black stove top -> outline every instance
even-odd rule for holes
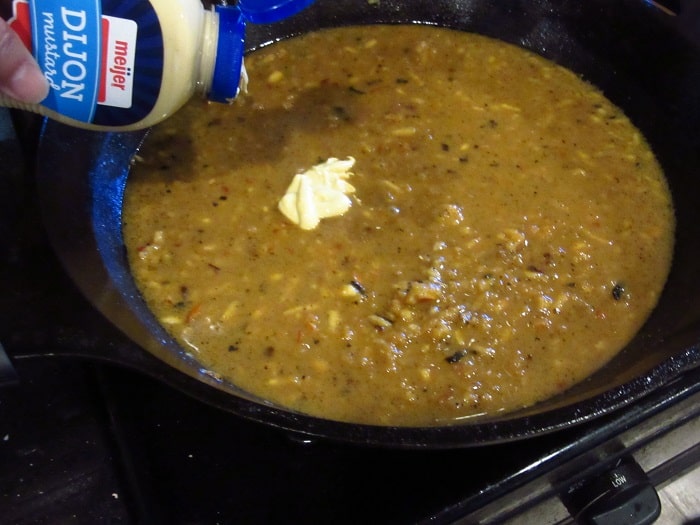
[[[627,427],[630,421],[608,420],[524,442],[473,449],[446,451],[412,451],[369,449],[323,442],[300,442],[282,432],[238,419],[129,370],[71,360],[28,359],[15,362],[21,385],[0,390],[0,511],[6,524],[44,523],[251,524],[289,523],[380,524],[448,523],[477,510],[535,477],[554,468]],[[657,401],[642,408],[649,414],[662,405]],[[672,393],[679,399],[687,397],[688,389],[677,389]]]
[[[628,427],[635,419],[675,401],[658,398],[645,404],[635,418],[611,418],[571,430],[523,442],[473,449],[446,451],[409,451],[373,449],[322,442],[301,442],[280,431],[245,421],[206,405],[138,373],[114,367],[80,361],[46,358],[15,361],[21,384],[0,390],[0,513],[7,524],[43,523],[248,524],[295,523],[380,524],[450,523],[485,506],[538,475],[551,470]],[[676,399],[685,398],[691,391],[679,385],[669,393]]]
[[[48,244],[33,198],[33,181],[26,174],[28,167],[19,164],[18,141],[0,136],[0,164],[11,167],[0,179],[0,335],[0,342],[12,357],[17,382],[0,388],[0,521],[7,524],[62,523],[142,523],[146,524],[285,523],[381,524],[450,523],[478,511],[537,478],[590,451],[647,418],[697,393],[700,383],[692,373],[625,410],[573,428],[526,441],[462,450],[398,450],[376,449],[319,441],[305,442],[282,431],[245,420],[206,405],[140,373],[107,363],[69,357],[95,347],[116,348],[131,344],[84,300],[61,269]]]

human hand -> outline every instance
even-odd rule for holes
[[[48,83],[31,54],[23,44],[20,39],[4,20],[0,17],[0,94],[6,95],[21,102],[32,103],[37,103],[44,99],[48,93]]]

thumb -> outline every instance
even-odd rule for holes
[[[0,93],[25,103],[37,103],[44,99],[48,93],[48,83],[30,52],[25,48],[20,39],[4,20],[0,17]]]

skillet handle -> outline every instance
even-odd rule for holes
[[[679,30],[700,48],[700,3],[696,0],[681,0],[681,4],[679,14]]]
[[[649,2],[657,7],[664,12],[670,15],[676,15],[680,10],[681,5],[681,0],[650,0]]]
[[[0,343],[0,387],[9,386],[21,380],[21,376],[16,373],[13,366],[27,360],[46,359],[59,359],[80,360],[90,363],[98,363],[127,368],[166,382],[169,376],[174,375],[175,371],[134,343],[86,303],[81,307],[82,297],[71,298],[72,294],[66,293],[65,308],[71,311],[56,319],[51,316],[56,314],[50,308],[56,302],[49,300],[45,309],[41,304],[31,321],[37,321],[39,326],[31,325],[17,325],[6,336],[4,349]]]
[[[696,45],[700,48],[700,2],[697,0],[649,0],[649,3],[655,6],[661,11],[676,18],[675,22],[679,31]]]
[[[16,386],[19,382],[19,378],[15,370],[13,365],[5,351],[1,343],[0,344],[0,388],[8,386]]]

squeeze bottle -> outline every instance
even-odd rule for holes
[[[247,82],[243,60],[245,23],[271,23],[292,15],[310,5],[314,0],[240,0],[235,6],[219,5],[207,10],[200,0],[12,0],[12,13],[8,23],[32,52],[49,83],[49,94],[40,104],[26,104],[0,94],[0,105],[34,112],[76,127],[105,131],[142,129],[158,123],[176,111],[196,92],[206,95],[209,100],[224,103],[232,101]]]

